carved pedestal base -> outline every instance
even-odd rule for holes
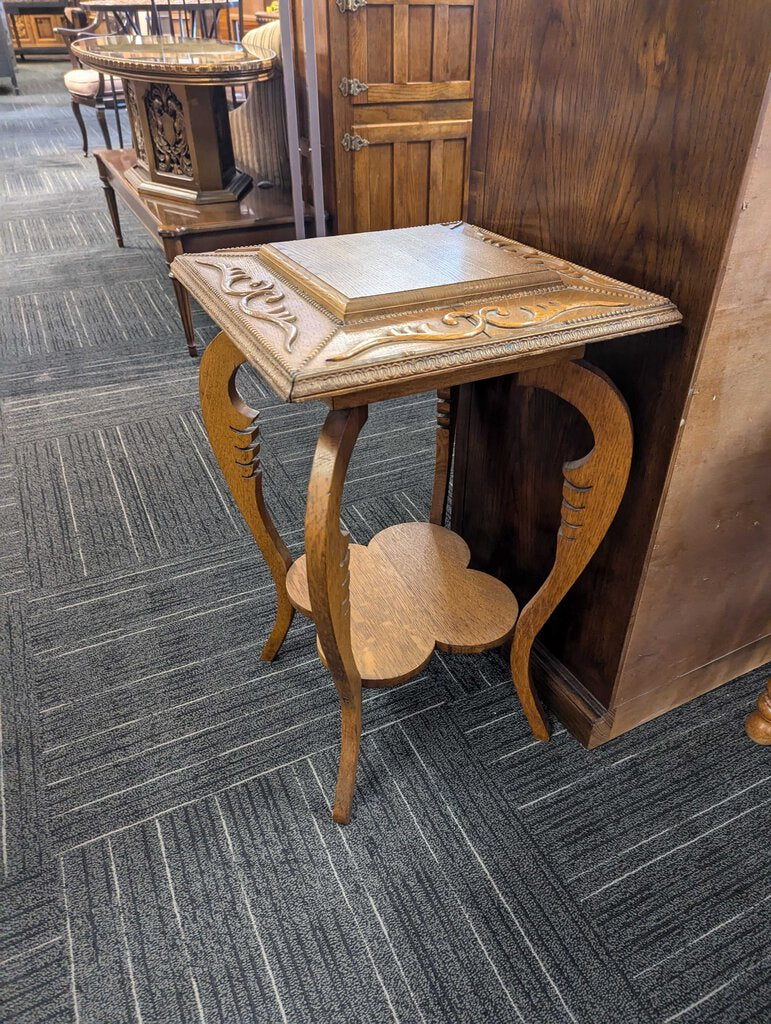
[[[251,176],[235,167],[225,91],[223,86],[152,82],[123,80],[137,163],[124,175],[140,195],[198,205],[237,202],[252,184]]]
[[[758,698],[756,710],[748,716],[745,722],[745,730],[748,737],[759,744],[771,745],[771,679],[769,679],[766,692],[762,693]]]

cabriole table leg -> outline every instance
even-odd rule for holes
[[[354,659],[351,641],[349,547],[350,535],[340,527],[340,510],[346,471],[357,437],[367,418],[367,406],[329,412],[317,443],[309,481],[305,527],[306,556],[309,594],[321,652],[334,681],[341,704],[341,748],[333,817],[340,825],[349,823],[355,787],[361,732],[362,680]]]
[[[530,654],[535,637],[596,551],[617,511],[626,487],[631,460],[633,439],[629,410],[621,394],[607,376],[594,366],[580,362],[565,362],[521,373],[516,384],[548,390],[574,406],[588,422],[594,437],[594,447],[585,457],[563,464],[563,497],[554,566],[541,587],[522,611],[516,625],[511,652],[511,670],[516,689],[534,736],[542,740],[549,740],[550,730],[545,713],[533,685],[530,669]]]
[[[210,443],[231,492],[271,572],[276,589],[277,609],[275,624],[261,655],[263,660],[272,661],[282,645],[294,615],[294,609],[288,599],[286,588],[286,574],[293,560],[273,522],[264,500],[260,456],[260,441],[259,412],[247,406],[236,389],[235,380],[237,369],[247,360],[225,332],[220,332],[206,349],[201,360],[199,383],[203,418]]]

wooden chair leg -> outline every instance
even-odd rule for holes
[[[349,534],[340,528],[340,510],[346,471],[357,437],[367,418],[367,406],[329,412],[318,441],[309,481],[305,528],[306,559],[310,599],[320,647],[335,684],[341,704],[341,749],[333,815],[337,824],[347,824],[350,820],[355,787],[361,734],[361,678],[354,659],[351,645],[349,579]]]
[[[111,140],[108,129],[104,107],[99,105],[95,107],[97,120],[101,129],[106,148],[108,149],[112,149]]]
[[[71,107],[75,118],[81,132],[84,156],[88,156],[88,139],[85,125],[80,108],[80,104],[73,100],[71,103]]]
[[[457,389],[441,389],[437,391],[437,421],[435,470],[429,522],[443,527],[446,516],[453,451],[455,426],[455,409],[457,398]]]
[[[209,441],[234,499],[259,547],[272,575],[276,590],[277,607],[275,623],[261,654],[263,660],[272,661],[283,643],[294,615],[286,590],[286,574],[292,563],[292,558],[273,522],[264,500],[260,456],[259,412],[248,407],[236,390],[235,379],[237,370],[245,361],[245,357],[225,333],[221,332],[207,347],[201,360],[199,380],[202,414]]]
[[[748,737],[756,743],[767,745],[771,744],[771,680],[769,678],[766,691],[759,695],[756,710],[749,715],[745,722],[745,730]]]
[[[623,398],[608,377],[592,365],[575,362],[564,362],[522,373],[517,378],[517,385],[538,387],[552,392],[578,409],[587,421],[594,435],[594,447],[585,457],[563,464],[563,498],[554,565],[545,582],[522,611],[516,625],[511,651],[511,670],[516,689],[534,736],[547,741],[550,735],[548,721],[533,684],[530,669],[530,654],[535,637],[594,554],[615,515],[626,487],[631,460],[633,439],[629,411]]]
[[[118,247],[124,248],[124,243],[117,204],[115,191],[107,176],[106,170],[97,155],[97,163],[108,210],[114,231]]]

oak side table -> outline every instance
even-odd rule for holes
[[[334,680],[342,712],[341,750],[333,816],[339,824],[350,821],[361,732],[362,687],[392,687],[419,674],[436,648],[457,653],[480,652],[511,641],[511,670],[516,690],[535,738],[549,739],[549,725],[531,680],[529,661],[534,637],[588,562],[606,532],[625,490],[632,449],[632,431],[627,405],[608,377],[580,360],[586,344],[679,322],[680,314],[670,301],[467,224],[461,222],[178,256],[171,272],[223,330],[204,351],[200,369],[200,396],[207,433],[225,479],[272,573],[277,595],[277,616],[261,657],[271,661],[279,651],[296,610],[316,622],[318,654]],[[589,423],[595,445],[585,457],[564,464],[563,498],[554,567],[520,614],[514,594],[496,578],[468,568],[471,554],[463,539],[443,526],[452,453],[454,387],[460,383],[516,372],[518,385],[547,389],[575,406]],[[430,390],[438,392],[435,475],[430,521],[389,526],[365,547],[351,543],[339,520],[346,469],[370,403]],[[317,443],[308,486],[304,555],[294,563],[265,506],[261,478],[259,412],[248,407],[236,390],[236,371],[248,361],[286,402],[323,401],[330,408]]]

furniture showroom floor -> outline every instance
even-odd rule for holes
[[[61,80],[65,64],[30,63],[20,68],[21,97],[0,96],[0,271],[2,601],[9,629],[2,660],[2,1010],[8,1022],[406,1022],[738,1022],[763,1020],[769,994],[769,750],[747,740],[742,724],[764,682],[763,673],[744,677],[590,754],[558,727],[550,744],[532,742],[505,665],[494,656],[436,656],[419,679],[393,692],[369,691],[355,817],[344,831],[333,824],[324,797],[334,789],[340,709],[306,621],[295,620],[284,651],[272,666],[258,660],[274,601],[268,571],[228,495],[200,426],[196,362],[188,357],[162,255],[129,214],[124,217],[126,250],[116,249],[92,157],[84,158]],[[357,542],[366,542],[389,522],[426,518],[433,466],[434,400],[422,397],[374,407],[351,465],[344,520]],[[301,550],[303,490],[322,412],[283,405],[252,377],[244,388],[261,394],[267,488],[280,530]],[[211,339],[213,327],[197,312],[199,344]]]

